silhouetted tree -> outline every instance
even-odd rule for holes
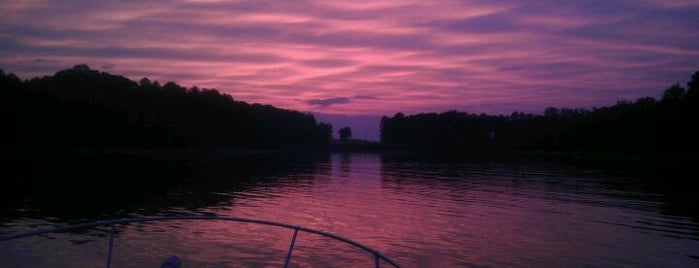
[[[695,101],[699,99],[699,71],[696,71],[691,77],[690,81],[687,82],[688,90],[687,88],[687,93],[686,95],[688,99]]]
[[[352,131],[350,127],[343,127],[338,130],[338,134],[341,140],[346,142],[348,139],[352,137]]]
[[[327,126],[317,124],[312,115],[258,104],[252,105],[234,100],[230,95],[220,93],[213,89],[185,88],[173,82],[167,82],[162,88],[157,81],[150,82],[146,77],[137,83],[124,77],[93,70],[84,64],[58,72],[52,76],[31,79],[23,82],[12,75],[0,74],[1,131],[4,146],[16,148],[50,148],[68,149],[91,148],[159,148],[163,147],[234,148],[261,148],[310,147],[329,143]]]
[[[560,116],[559,115],[559,109],[555,107],[549,107],[545,109],[544,114],[547,117],[552,117],[552,118]]]
[[[151,85],[151,81],[147,78],[143,77],[145,78],[142,78],[139,82],[139,86],[142,88],[149,88]]]
[[[325,143],[329,143],[331,140],[332,139],[333,127],[332,125],[328,123],[320,122],[319,125],[320,132],[321,138]]]
[[[469,151],[494,148],[516,150],[520,149],[533,150],[565,150],[589,152],[609,152],[633,154],[672,153],[688,153],[699,149],[699,130],[693,126],[699,117],[699,105],[691,92],[698,92],[696,87],[699,83],[699,72],[696,72],[687,84],[690,89],[686,90],[676,83],[663,92],[662,102],[649,97],[639,98],[634,102],[622,100],[612,106],[597,108],[592,110],[549,107],[544,110],[542,115],[514,112],[509,116],[479,115],[453,111],[439,114],[433,113],[426,113],[407,116],[399,113],[392,117],[383,117],[381,121],[381,140],[383,144],[413,148],[431,150]],[[497,139],[490,141],[487,138],[490,131],[497,133]],[[492,143],[492,147],[485,146]]]
[[[666,89],[663,93],[663,101],[673,101],[682,99],[684,97],[686,90],[677,83]]]

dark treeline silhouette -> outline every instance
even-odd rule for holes
[[[268,105],[252,104],[234,100],[231,96],[212,89],[185,88],[173,82],[163,84],[144,78],[137,83],[124,77],[90,69],[87,65],[78,65],[70,69],[60,71],[53,75],[23,81],[12,74],[0,72],[0,147],[13,150],[34,149],[71,149],[137,148],[141,149],[162,148],[242,149],[259,148],[299,148],[328,144],[332,134],[332,125],[317,122],[312,115],[273,107]]]
[[[679,84],[675,84],[665,90],[660,101],[648,97],[640,98],[634,102],[628,101],[621,101],[610,107],[587,109],[547,108],[542,115],[514,112],[510,116],[478,114],[452,111],[439,114],[435,113],[418,114],[409,116],[399,113],[392,117],[383,117],[381,123],[381,140],[383,144],[396,147],[429,150],[466,151],[478,151],[494,149],[503,150],[541,150],[630,154],[676,153],[685,154],[699,150],[699,130],[695,126],[699,119],[699,70],[692,76],[685,89]]]

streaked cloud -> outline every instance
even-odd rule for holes
[[[456,109],[471,112],[506,113],[517,111],[540,112],[547,106],[588,107],[612,104],[618,100],[659,95],[661,90],[675,82],[684,82],[699,66],[699,3],[689,0],[662,0],[576,1],[550,0],[531,2],[504,0],[435,1],[239,1],[205,0],[151,1],[52,1],[10,1],[0,6],[0,68],[24,78],[45,75],[82,63],[136,79],[147,77],[161,81],[174,81],[183,85],[213,88],[229,93],[239,100],[269,104],[284,108],[321,113],[391,115],[395,113],[436,112]]]
[[[350,99],[345,97],[335,97],[337,98],[319,99],[315,99],[309,100],[306,102],[310,105],[315,105],[323,107],[327,107],[331,105],[340,104],[346,104],[350,103]]]

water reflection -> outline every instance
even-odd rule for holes
[[[3,204],[0,208],[0,224],[5,220],[26,217],[32,218],[53,219],[57,222],[80,221],[110,217],[121,217],[133,214],[154,215],[196,211],[201,208],[231,205],[230,192],[248,192],[247,189],[258,188],[263,190],[250,192],[264,192],[264,188],[274,188],[280,178],[286,178],[283,174],[305,173],[311,171],[322,173],[322,169],[328,167],[329,155],[283,154],[261,153],[256,154],[187,152],[174,152],[67,154],[28,155],[0,159],[5,168],[0,171],[6,187],[0,187]],[[290,176],[301,181],[304,176]]]
[[[429,162],[386,157],[376,154],[333,154],[310,159],[276,156],[258,161],[242,160],[235,157],[191,158],[196,183],[185,183],[145,202],[135,202],[120,208],[114,215],[210,214],[254,218],[292,223],[349,237],[379,250],[408,267],[581,267],[585,266],[672,267],[696,267],[699,263],[699,224],[688,210],[673,214],[666,190],[654,190],[652,185],[639,178],[611,175],[609,171],[536,162],[510,161]],[[177,254],[191,266],[280,266],[292,235],[287,229],[222,222],[182,222],[123,225],[116,241],[119,267],[154,266],[168,254]],[[67,259],[86,259],[87,267],[95,259],[100,259],[99,246],[104,244],[104,229],[89,232],[57,235],[54,239],[36,238],[27,241],[0,245],[0,261],[31,267],[49,258],[59,264]],[[372,259],[365,252],[305,233],[299,239],[292,263],[297,266],[348,266],[371,265]],[[30,216],[4,218],[0,231],[18,230],[66,219],[42,216],[40,210]],[[693,197],[678,195],[672,199],[689,200]]]

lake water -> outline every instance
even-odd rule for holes
[[[401,159],[374,154],[334,154],[301,161],[293,158],[273,159],[274,166],[264,162],[253,164],[225,158],[197,162],[186,169],[189,181],[162,191],[136,191],[146,198],[112,197],[63,202],[73,197],[59,194],[43,195],[46,200],[39,202],[36,194],[4,207],[0,225],[0,233],[4,234],[102,218],[166,215],[213,215],[243,217],[283,222],[329,232],[349,238],[379,250],[405,267],[699,267],[699,227],[694,192],[664,186],[665,177],[655,180],[598,169],[575,167],[550,162],[518,161],[432,161]],[[174,221],[120,225],[115,242],[113,267],[157,267],[166,256],[177,255],[182,259],[184,267],[281,267],[292,235],[289,229],[243,223],[199,221]],[[0,267],[103,267],[108,240],[108,227],[85,231],[46,235],[0,242]],[[300,233],[292,261],[292,267],[373,267],[373,256],[356,248],[316,235]],[[178,177],[177,172],[141,172],[137,181],[160,175]],[[111,178],[103,187],[119,184],[119,180]],[[114,170],[130,168],[122,165]]]

